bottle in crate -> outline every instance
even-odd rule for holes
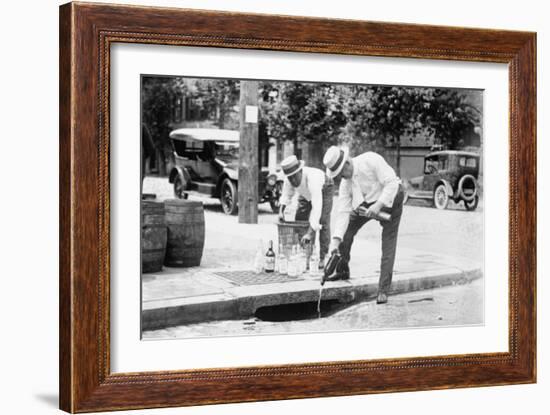
[[[309,260],[309,274],[314,276],[319,274],[319,266],[320,258],[315,243],[312,247],[312,251]]]
[[[287,222],[295,222],[296,218],[296,207],[294,203],[292,203],[286,207],[284,211],[284,220]]]
[[[288,259],[284,249],[283,244],[279,244],[279,254],[277,259],[278,267],[278,272],[283,275],[286,275],[288,272]]]
[[[298,267],[296,251],[296,247],[292,246],[291,252],[289,256],[288,263],[288,276],[293,278],[298,276]]]

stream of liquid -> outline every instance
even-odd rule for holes
[[[323,285],[321,285],[319,291],[319,295],[318,302],[317,306],[318,318],[321,318],[321,301],[322,297]]]

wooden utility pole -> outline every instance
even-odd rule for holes
[[[258,149],[259,141],[258,118],[258,81],[240,81],[240,144],[238,178],[238,214],[240,223],[258,223],[258,205],[259,153]]]

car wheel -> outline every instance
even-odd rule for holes
[[[465,200],[463,201],[465,206],[466,210],[470,211],[474,211],[477,208],[479,200],[479,197],[476,195],[472,201],[467,201]]]
[[[442,210],[446,209],[449,202],[449,195],[446,186],[443,184],[439,184],[436,188],[434,192],[434,206],[438,209]]]
[[[174,194],[175,198],[181,199],[185,199],[186,197],[185,193],[186,185],[184,182],[183,178],[178,174],[175,179],[174,182]]]
[[[237,212],[237,202],[238,198],[237,189],[236,183],[231,180],[227,178],[222,182],[221,190],[220,199],[223,210],[225,214],[231,215],[235,215]]]
[[[278,196],[276,198],[272,198],[269,203],[273,212],[274,213],[278,213],[280,208],[280,196],[282,193],[282,185],[279,181],[275,186],[276,186],[274,193],[274,194]]]
[[[476,179],[470,174],[466,174],[462,176],[458,183],[458,192],[459,198],[465,201],[472,203],[477,195],[478,188]]]

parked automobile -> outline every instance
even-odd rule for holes
[[[190,194],[198,195],[220,199],[223,211],[227,214],[237,214],[238,186],[239,132],[231,130],[198,128],[184,128],[172,131],[169,135],[174,153],[175,165],[170,172],[169,181],[174,187],[174,194],[176,198],[185,198]],[[261,168],[259,176],[259,203],[269,202],[274,213],[279,211],[279,200],[282,190],[283,177],[279,174],[271,173],[267,168]]]
[[[427,199],[432,200],[435,207],[439,209],[446,209],[450,200],[458,203],[462,201],[467,210],[476,210],[479,200],[479,187],[478,183],[480,155],[476,153],[463,151],[442,150],[429,153],[424,158],[424,175],[403,181],[406,193],[406,200],[410,198]]]

